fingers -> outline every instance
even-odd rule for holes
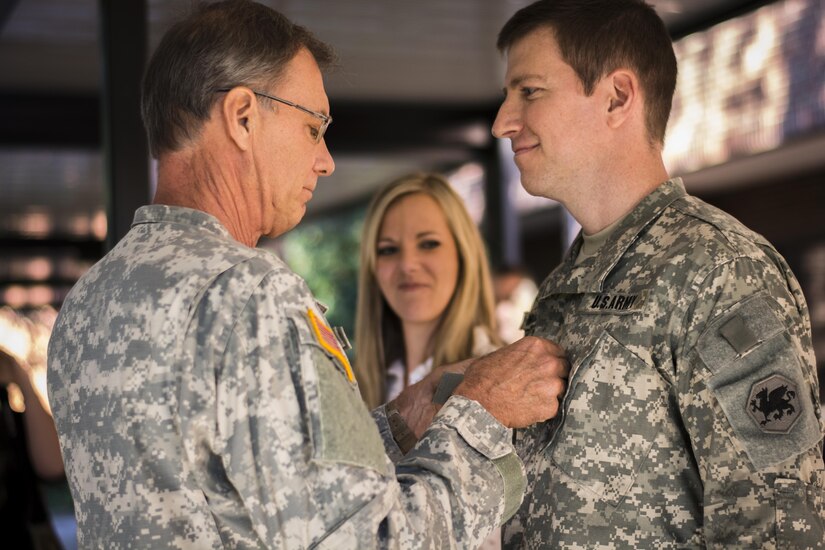
[[[535,336],[526,336],[515,343],[524,342],[529,345],[540,346],[547,354],[559,357],[565,356],[564,350],[557,344],[549,340]]]
[[[455,393],[478,401],[503,424],[509,427],[524,427],[553,417],[558,413],[560,397],[564,395],[570,366],[561,347],[550,341],[534,337],[527,337],[477,361],[467,369],[464,381],[456,389]]]
[[[569,362],[564,358],[554,357],[532,371],[534,375],[527,379],[523,391],[524,398],[520,408],[514,409],[504,418],[503,423],[509,427],[520,428],[553,418],[558,414],[561,402],[567,388],[566,377],[569,370]]]
[[[560,398],[565,394],[567,387],[566,378],[559,377],[555,377],[548,380],[549,390],[550,396]]]
[[[526,393],[525,406],[507,419],[508,427],[519,428],[524,427],[553,418],[558,414],[566,388],[566,380],[558,377],[551,377],[543,380],[539,383],[534,384]]]

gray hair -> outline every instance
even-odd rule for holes
[[[199,5],[191,15],[172,26],[164,36],[149,62],[143,81],[141,110],[152,156],[156,158],[163,153],[177,150],[197,136],[216,99],[215,90],[241,85],[254,86],[271,86],[279,80],[285,67],[302,48],[306,48],[323,70],[336,60],[332,49],[316,38],[304,27],[294,24],[281,14],[267,7],[249,0],[226,0],[216,3]]]

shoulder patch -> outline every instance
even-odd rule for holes
[[[752,418],[763,432],[778,433],[788,433],[800,416],[800,406],[797,397],[798,387],[786,378],[778,374],[774,374],[766,379],[758,382],[752,386],[748,402],[748,412]]]
[[[344,367],[347,377],[350,382],[355,382],[355,378],[350,364],[333,331],[325,322],[322,318],[317,316],[312,309],[308,309],[307,314],[313,331],[320,345],[328,352],[341,362]]]
[[[817,410],[809,380],[805,377],[798,351],[781,317],[775,312],[773,299],[762,293],[742,301],[733,308],[710,322],[697,343],[697,354],[708,371],[707,385],[715,397],[736,438],[756,469],[761,469],[780,463],[813,447],[822,438]]]

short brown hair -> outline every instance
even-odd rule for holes
[[[142,86],[142,114],[152,154],[155,158],[163,152],[174,151],[196,136],[216,99],[215,90],[241,85],[254,86],[275,84],[286,66],[303,47],[309,50],[322,70],[334,62],[334,54],[330,47],[317,39],[305,28],[294,24],[281,14],[267,7],[249,0],[227,0],[210,4],[200,4],[190,16],[172,26],[164,36],[148,64]]]
[[[539,0],[515,13],[500,31],[496,47],[503,52],[536,29],[550,27],[553,31],[563,59],[575,71],[583,86],[585,94],[590,95],[599,79],[619,68],[629,68],[638,75],[645,98],[646,110],[646,125],[649,138],[654,142],[663,143],[676,83],[677,67],[671,39],[663,22],[652,7],[642,0]]]

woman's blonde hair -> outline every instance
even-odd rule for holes
[[[455,291],[440,319],[439,326],[433,336],[433,366],[461,361],[472,356],[474,327],[483,328],[492,342],[500,343],[496,330],[495,312],[491,280],[485,247],[479,232],[466,210],[461,199],[442,176],[426,173],[416,173],[396,180],[379,191],[371,202],[365,220],[361,244],[356,322],[356,353],[355,370],[363,398],[372,409],[385,401],[386,371],[391,361],[404,356],[404,344],[400,320],[384,299],[375,276],[377,240],[382,222],[388,209],[403,197],[420,193],[426,194],[440,206],[456,244],[459,263],[459,271]]]

